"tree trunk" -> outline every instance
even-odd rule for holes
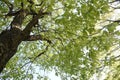
[[[20,30],[21,29],[15,28],[14,29],[8,30],[3,31],[0,35],[0,73],[1,73],[5,66],[12,57],[13,57],[17,50],[18,45],[21,43],[22,39],[22,34]]]
[[[9,16],[14,16],[13,20],[10,25],[11,29],[10,27],[10,30],[6,30],[1,33],[0,36],[0,74],[2,71],[5,67],[5,66],[8,62],[15,54],[17,52],[17,48],[19,44],[23,41],[27,41],[40,40],[44,40],[50,43],[51,41],[45,38],[40,35],[33,35],[31,36],[30,34],[32,27],[36,25],[39,18],[43,18],[45,16],[43,15],[48,15],[51,13],[47,12],[43,12],[41,8],[38,13],[34,15],[34,14],[31,13],[33,12],[27,11],[30,9],[24,9],[22,8],[18,11],[12,11],[13,7],[13,5],[8,1],[3,0],[3,2],[5,2],[8,6],[10,10],[8,14],[6,15]],[[21,27],[26,16],[28,16],[29,15],[34,16],[28,23],[24,29],[22,30],[21,31]],[[30,8],[31,10],[31,7]]]

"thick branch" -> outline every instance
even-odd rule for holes
[[[52,43],[51,42],[49,39],[42,37],[44,36],[38,35],[31,35],[26,39],[22,41],[34,41],[38,40],[47,41],[48,43]]]
[[[25,37],[29,35],[33,26],[37,24],[38,19],[44,17],[44,15],[50,14],[47,12],[42,12],[42,10],[40,10],[38,14],[28,23],[26,27],[23,31],[23,33],[25,36]]]
[[[16,13],[16,15],[11,23],[11,27],[13,28],[14,27],[20,28],[27,14],[27,11],[22,9],[20,10],[19,11],[17,15]]]

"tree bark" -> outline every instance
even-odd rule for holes
[[[20,29],[14,28],[15,29],[3,31],[0,35],[0,73],[1,73],[5,66],[8,62],[14,55],[17,51],[17,48],[20,43],[21,43],[22,39],[22,35]]]
[[[18,11],[13,11],[13,6],[9,1],[5,0],[2,1],[9,7],[9,11],[7,15],[5,16],[14,16],[13,20],[10,25],[11,26],[10,30],[6,30],[2,31],[2,33],[0,35],[0,73],[1,73],[10,59],[14,56],[17,51],[17,49],[19,45],[22,41],[27,41],[40,40],[44,40],[48,42],[49,43],[51,43],[51,41],[45,38],[40,35],[32,35],[31,37],[30,33],[33,26],[36,25],[39,18],[43,18],[45,14],[46,15],[50,15],[49,14],[48,12],[43,12],[43,11],[41,8],[40,11],[36,14],[32,14],[32,12],[29,12],[27,8],[26,10],[22,8]],[[26,26],[24,30],[21,29],[21,27],[26,16],[29,16],[27,15],[36,16],[32,18]]]

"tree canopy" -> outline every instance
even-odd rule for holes
[[[55,75],[60,76],[62,80],[93,80],[103,78],[103,74],[105,74],[104,79],[109,80],[120,80],[119,72],[120,68],[119,58],[120,60],[119,50],[120,36],[119,26],[119,18],[115,19],[112,19],[111,15],[116,13],[113,12],[117,7],[112,6],[112,4],[120,4],[119,1],[101,0],[0,0],[0,26],[1,36],[3,31],[8,30],[15,25],[10,22],[15,22],[15,17],[10,14],[11,8],[13,11],[19,11],[23,9],[26,12],[30,13],[30,15],[27,15],[21,24],[20,30],[24,32],[23,36],[27,34],[34,35],[29,40],[25,38],[19,45],[16,53],[9,61],[2,72],[0,74],[1,79],[13,79],[22,80],[33,79],[37,76],[37,79],[49,80],[47,76],[42,76],[42,72],[55,70]],[[30,33],[26,33],[29,27],[31,27]]]

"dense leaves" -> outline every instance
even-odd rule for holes
[[[109,9],[110,9],[108,5],[110,3],[106,0],[53,0],[45,0],[43,1],[43,5],[39,6],[35,5],[41,4],[42,0],[34,0],[32,1],[36,4],[32,5],[32,9],[37,13],[41,7],[42,9],[51,13],[51,14],[46,16],[43,18],[39,19],[39,23],[38,27],[33,28],[33,30],[30,34],[40,34],[46,37],[50,40],[51,40],[51,44],[47,43],[46,41],[42,41],[22,42],[19,46],[18,50],[16,54],[9,62],[4,70],[1,74],[1,79],[16,79],[20,80],[25,79],[37,79],[35,78],[47,80],[49,78],[45,76],[42,76],[44,72],[48,71],[55,70],[55,75],[58,76],[60,75],[62,80],[78,80],[76,79],[83,80],[88,80],[93,78],[95,80],[94,78],[102,78],[101,74],[106,70],[105,75],[106,73],[106,79],[118,79],[120,78],[119,73],[120,68],[119,59],[119,54],[115,55],[115,53],[119,53],[119,37],[120,33],[119,30],[116,30],[116,26],[118,26],[118,22],[113,22],[109,23],[101,24],[100,29],[96,29],[96,26],[99,27],[98,24],[99,21],[105,21],[100,18],[102,16],[108,15],[104,13],[109,13]],[[13,18],[9,17],[4,17],[4,15],[8,12],[8,8],[1,0],[0,2],[0,12],[3,14],[0,14],[0,25],[1,31],[6,28],[6,29],[9,28],[9,25]],[[30,9],[27,7],[30,7],[30,3],[26,0],[10,0],[10,1],[14,6],[16,11],[17,10],[21,8],[22,8],[21,5],[22,1],[25,5],[22,7],[25,9]],[[24,28],[31,18],[31,16],[30,16],[25,19],[22,29],[23,28]],[[44,51],[45,53],[40,56],[37,56]],[[110,78],[109,75],[113,75]],[[96,77],[96,76],[100,76],[101,77]],[[112,52],[117,51],[114,53]]]

